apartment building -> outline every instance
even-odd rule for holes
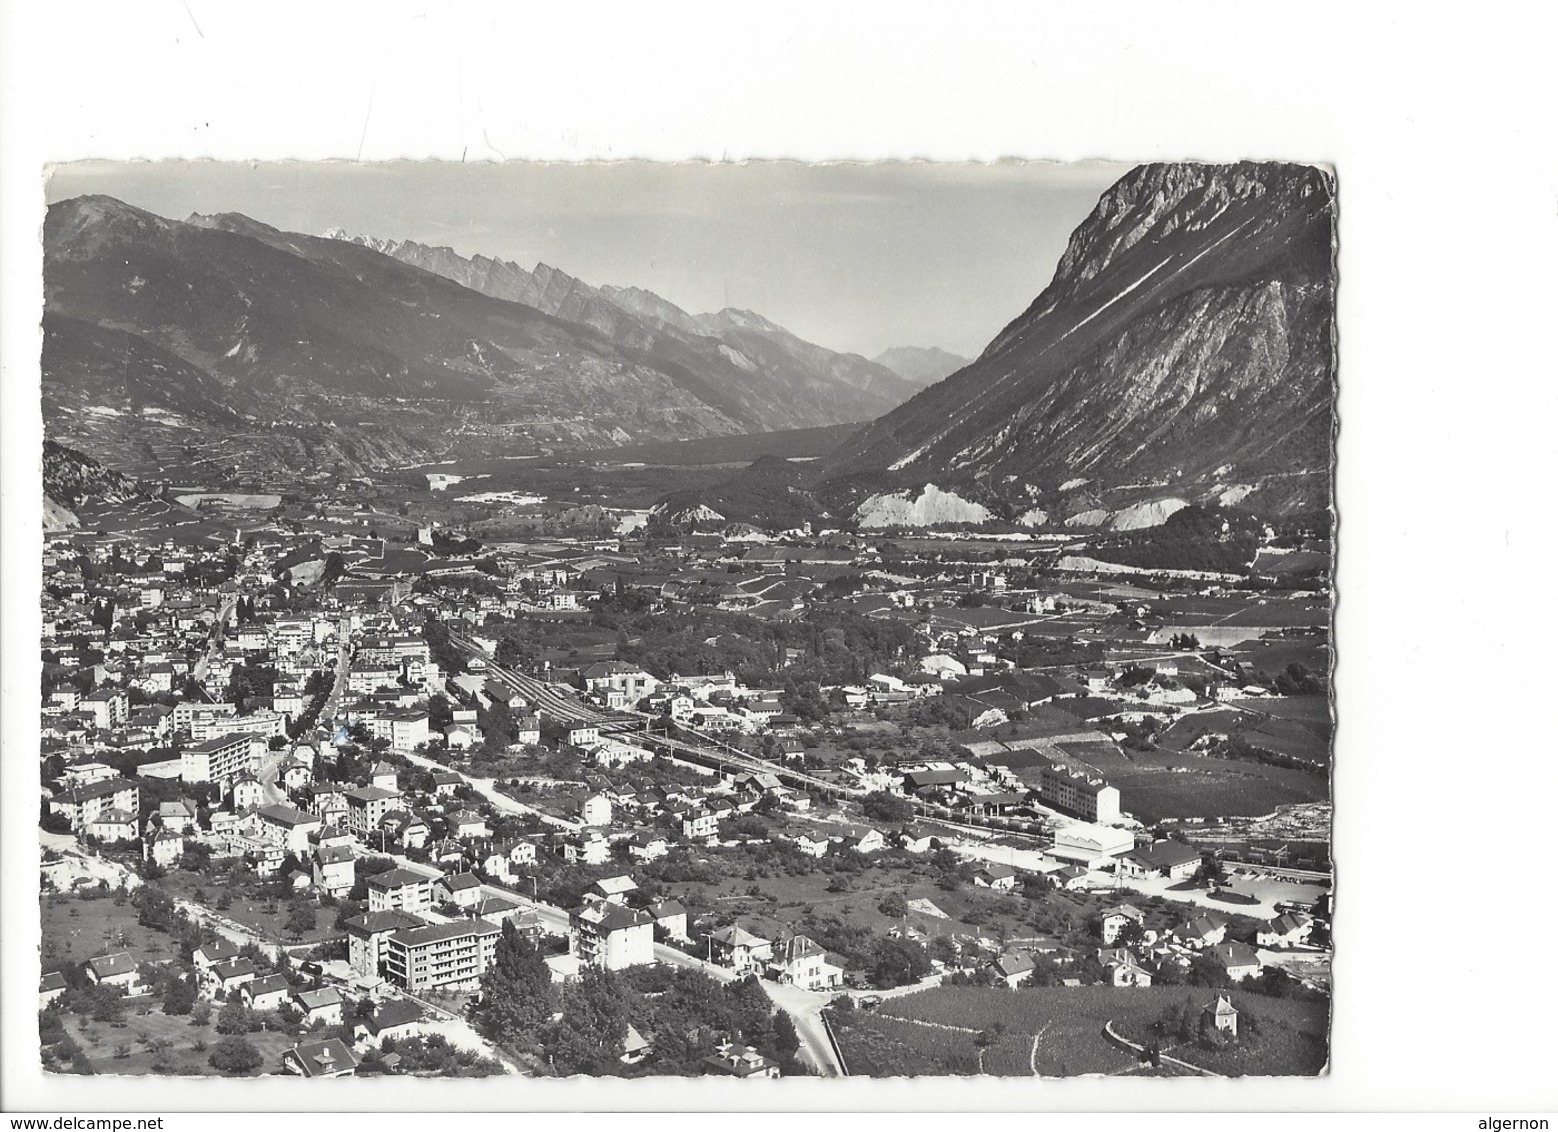
[[[501,928],[480,918],[401,930],[388,937],[385,947],[384,974],[391,982],[412,992],[473,986],[492,965]]]

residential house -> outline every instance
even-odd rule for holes
[[[669,845],[665,837],[651,831],[641,831],[628,840],[628,852],[635,861],[651,861],[666,856],[669,851]]]
[[[378,828],[379,824],[388,813],[401,807],[401,796],[398,791],[372,785],[347,790],[343,796],[347,807],[346,826],[360,837],[365,837]]]
[[[87,837],[106,843],[115,844],[134,840],[137,835],[137,820],[134,813],[116,807],[101,812],[87,823],[81,832]]]
[[[116,810],[133,815],[139,812],[140,790],[134,783],[116,777],[68,785],[49,800],[50,812],[63,815],[69,820],[72,830],[81,833],[102,814],[110,810]]]
[[[98,985],[121,987],[127,995],[135,996],[141,992],[137,963],[126,951],[90,958],[86,964],[86,975],[89,981]]]
[[[1259,975],[1263,967],[1254,949],[1245,944],[1236,942],[1223,942],[1215,945],[1210,949],[1210,956],[1227,971],[1229,979],[1236,982]]]
[[[1185,946],[1195,948],[1209,948],[1221,943],[1226,935],[1227,921],[1215,912],[1196,915],[1174,928],[1170,934],[1174,940]]]
[[[653,918],[648,912],[632,908],[613,900],[587,898],[586,903],[570,913],[570,951],[584,963],[612,971],[653,962]]]
[[[774,943],[767,969],[769,976],[779,982],[814,991],[830,989],[840,985],[844,972],[842,966],[833,961],[826,951],[807,936],[786,931]]]
[[[435,797],[442,798],[453,797],[457,789],[463,783],[463,778],[458,774],[452,771],[442,770],[434,770],[432,774],[432,792]]]
[[[270,1011],[277,1010],[291,999],[294,990],[286,977],[280,974],[273,974],[245,981],[239,989],[240,996],[249,1007],[256,1011]]]
[[[345,1077],[354,1075],[359,1063],[351,1049],[340,1038],[330,1038],[322,1041],[299,1044],[281,1053],[281,1065],[286,1072],[305,1078]]]
[[[1104,908],[1101,913],[1101,939],[1105,946],[1113,945],[1127,924],[1134,923],[1139,929],[1145,921],[1145,913],[1128,903]]]
[[[732,925],[709,934],[710,960],[731,969],[739,974],[762,973],[773,958],[773,942],[747,932],[738,925]]]
[[[481,882],[474,873],[467,871],[442,876],[433,884],[433,899],[436,904],[451,904],[467,910],[482,899]]]
[[[585,826],[609,826],[612,820],[612,806],[608,798],[603,793],[592,793],[584,798],[579,804],[579,819]]]
[[[572,864],[595,865],[605,864],[609,858],[610,848],[606,838],[595,830],[566,836],[560,843],[560,851],[565,860]]]
[[[1000,891],[1009,891],[1015,888],[1017,877],[1016,870],[1009,866],[997,863],[987,863],[973,875],[973,885]]]
[[[372,1014],[356,1022],[353,1031],[354,1041],[361,1045],[376,1046],[381,1045],[385,1039],[399,1040],[419,1034],[425,1027],[423,1010],[414,1003],[403,999],[388,999],[377,1004]]]
[[[185,850],[186,839],[180,834],[163,829],[154,829],[143,841],[143,859],[154,862],[164,868],[170,868],[182,858]]]
[[[233,959],[214,963],[207,973],[206,990],[214,996],[220,994],[224,997],[237,992],[242,986],[258,977],[257,969],[250,959],[241,956]]]
[[[38,1000],[38,1010],[44,1010],[65,993],[68,988],[64,977],[61,972],[56,971],[43,974],[40,980]]]
[[[316,847],[312,855],[312,881],[314,885],[331,896],[339,896],[350,891],[355,885],[355,855],[349,847],[339,845],[321,846]]]
[[[685,941],[689,939],[687,927],[687,912],[684,906],[676,900],[666,899],[652,902],[647,909],[654,920],[655,927],[663,932],[670,939]]]
[[[1256,945],[1260,947],[1292,947],[1306,942],[1313,928],[1313,920],[1307,915],[1297,912],[1287,912],[1273,919],[1262,921],[1257,928],[1255,938]]]
[[[393,911],[420,912],[430,909],[433,902],[432,894],[433,876],[398,867],[369,877],[367,881],[369,912]]]
[[[780,1066],[750,1047],[726,1042],[721,1044],[716,1053],[703,1058],[703,1064],[711,1075],[730,1076],[740,1079],[771,1079],[780,1077]]]
[[[318,989],[297,991],[294,995],[297,1006],[303,1015],[303,1024],[311,1025],[318,1020],[329,1026],[339,1025],[342,1021],[344,1000],[339,991],[333,987],[323,987]]]
[[[1116,987],[1145,987],[1153,985],[1151,972],[1141,966],[1134,953],[1127,948],[1102,949],[1099,954],[1100,962],[1104,970],[1106,984]]]
[[[718,832],[719,816],[713,810],[700,807],[673,812],[673,818],[679,821],[683,838],[694,840],[704,840],[716,836]]]
[[[224,938],[218,938],[194,949],[192,959],[198,975],[204,978],[217,963],[229,961],[237,957],[238,947]]]
[[[1030,975],[1036,965],[1029,953],[1010,951],[1002,954],[990,964],[991,975],[1011,988],[1015,988]]]
[[[449,815],[446,819],[449,836],[460,841],[466,841],[479,839],[486,840],[492,838],[492,832],[485,819],[479,814],[469,810],[461,810]]]

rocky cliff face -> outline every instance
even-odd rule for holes
[[[931,482],[968,492],[1012,515],[1063,496],[1062,486],[1086,478],[1092,493],[1122,507],[1153,498],[1213,498],[1240,484],[1242,506],[1277,512],[1329,504],[1334,372],[1334,182],[1323,170],[1290,164],[1180,165],[1139,166],[1104,194],[1092,215],[1076,230],[1048,288],[969,365],[858,433],[826,466],[835,497]]]
[[[124,502],[144,497],[141,488],[134,480],[106,468],[84,453],[46,439],[43,448],[43,520],[45,530],[63,530],[79,526],[74,510],[87,503]]]

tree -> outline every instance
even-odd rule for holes
[[[1214,853],[1208,851],[1203,854],[1201,862],[1194,876],[1195,883],[1213,886],[1220,884],[1227,878],[1223,864]]]
[[[188,1015],[193,1011],[197,1000],[197,991],[192,979],[186,977],[176,979],[171,982],[164,997],[163,1010],[165,1014],[177,1016]]]
[[[289,936],[300,939],[306,934],[314,930],[316,926],[316,908],[311,904],[302,900],[293,902],[289,907],[284,928]]]
[[[553,1013],[556,994],[543,955],[509,923],[505,923],[502,935],[496,945],[493,966],[482,976],[480,1001],[473,1013],[473,1020],[478,1030],[491,1040],[514,1044],[522,1048],[533,1041],[539,1028]]]
[[[908,914],[908,905],[904,895],[898,892],[890,892],[878,903],[878,909],[885,915],[895,919],[904,919]]]
[[[871,978],[878,987],[889,988],[914,982],[931,971],[930,959],[923,946],[913,940],[884,938],[878,941],[872,955]]]
[[[216,1024],[216,1029],[219,1034],[230,1035],[240,1035],[250,1032],[250,1012],[237,997],[233,997],[226,1002],[218,1013]]]
[[[233,1035],[223,1038],[213,1047],[208,1059],[209,1063],[220,1072],[231,1075],[246,1074],[260,1067],[264,1059],[256,1046],[245,1037]]]
[[[912,801],[890,791],[878,790],[868,794],[861,800],[862,810],[866,817],[891,824],[901,824],[912,819],[914,811]]]

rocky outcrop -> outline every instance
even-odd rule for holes
[[[43,456],[44,530],[76,529],[80,523],[73,511],[88,503],[128,502],[146,496],[135,480],[106,468],[82,452],[46,439],[43,448]]]
[[[854,516],[861,528],[910,527],[924,527],[966,524],[984,524],[995,518],[990,509],[979,503],[965,499],[954,492],[944,491],[932,483],[922,489],[874,495],[867,498],[857,509]]]
[[[1321,169],[1285,164],[1140,166],[1111,188],[1074,234],[1050,284],[971,364],[858,433],[829,463],[828,473],[841,483],[940,483],[1003,499],[1029,483],[1053,492],[1082,479],[1107,487],[1173,482],[1177,492],[1197,496],[1217,479],[1256,482],[1280,476],[1292,486],[1280,505],[1289,510],[1327,504],[1333,423],[1334,183]]]

